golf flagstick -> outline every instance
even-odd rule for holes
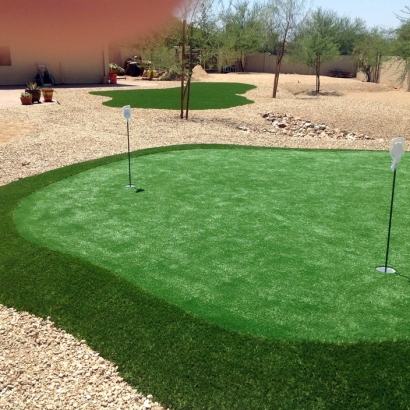
[[[391,228],[392,220],[393,206],[395,186],[397,166],[401,159],[405,151],[405,139],[402,137],[398,137],[391,140],[390,153],[393,160],[391,167],[394,173],[393,176],[392,194],[391,199],[390,214],[388,231],[387,246],[386,252],[385,265],[376,268],[377,271],[384,273],[396,273],[396,270],[388,266],[388,259],[390,239]]]
[[[131,118],[131,109],[130,105],[128,105],[123,107],[123,114],[127,122],[127,131],[128,151],[128,163],[129,183],[124,187],[129,188],[136,188],[134,187],[136,186],[131,183],[131,170],[130,151],[130,147],[129,128],[129,122]]]

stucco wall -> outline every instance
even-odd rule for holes
[[[103,77],[108,68],[108,47],[104,47],[87,50],[79,50],[75,58],[66,56],[63,49],[58,53],[48,51],[46,47],[36,47],[22,52],[17,45],[9,44],[11,57],[11,66],[0,66],[0,85],[23,85],[28,82],[33,81],[37,73],[37,63],[45,63],[49,71],[55,79],[55,84],[73,84],[102,83]]]
[[[383,62],[381,68],[380,72],[379,83],[382,84],[397,88],[401,88],[407,91],[410,91],[410,77],[408,73],[407,73],[402,81],[400,77],[403,75],[404,67],[404,63],[396,58],[392,57],[387,61]],[[358,72],[357,78],[363,81],[366,81],[366,77],[364,73]]]
[[[246,70],[250,72],[259,72],[274,73],[276,65],[276,56],[269,53],[257,53],[246,57]],[[339,59],[333,62],[324,62],[321,67],[321,75],[328,75],[329,70],[339,70],[348,72],[355,76],[356,74],[356,70],[352,62],[352,58],[349,56],[340,56]],[[312,68],[302,64],[291,62],[285,57],[282,62],[281,69],[281,73],[292,74],[290,73],[310,75],[315,74],[315,70]]]

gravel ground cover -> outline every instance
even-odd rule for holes
[[[84,340],[79,341],[64,331],[55,327],[51,321],[37,318],[25,312],[18,312],[0,305],[0,407],[7,409],[99,409],[103,408],[126,409],[144,409],[161,410],[159,404],[152,401],[151,394],[146,397],[132,389],[119,375],[115,366],[87,347]]]
[[[188,121],[180,119],[178,111],[145,109],[133,109],[130,132],[132,150],[177,144],[214,143],[317,149],[341,149],[388,150],[391,138],[401,135],[407,138],[410,132],[410,118],[408,114],[410,94],[381,85],[360,82],[355,79],[322,78],[322,93],[318,96],[312,94],[315,80],[313,76],[281,75],[278,98],[271,99],[273,74],[243,74],[209,75],[199,72],[196,76],[196,81],[232,81],[253,84],[258,87],[246,94],[255,104],[221,110],[191,111]],[[151,396],[144,396],[129,387],[118,374],[114,365],[107,362],[80,341],[54,327],[53,323],[0,305],[0,408],[11,409],[105,408],[126,409],[161,409]],[[75,87],[71,88],[58,88],[54,98],[60,103],[22,106],[17,98],[21,90],[16,90],[16,104],[1,104],[2,90],[0,96],[0,185],[63,166],[126,151],[126,124],[120,108],[111,108],[101,105],[107,98],[88,94],[92,91],[107,89],[103,87]],[[175,87],[177,83],[121,80],[119,86],[132,88],[141,87]]]

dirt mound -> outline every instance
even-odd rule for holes
[[[209,75],[200,65],[196,65],[193,69],[192,80],[195,81],[202,81],[200,80],[205,79],[210,76]]]

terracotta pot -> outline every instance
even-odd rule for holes
[[[27,89],[25,90],[28,94],[29,92],[32,96],[32,100],[33,104],[35,102],[40,103],[41,94],[41,90],[40,89],[36,90],[31,90]]]
[[[52,89],[43,89],[42,92],[44,99],[45,102],[52,102],[52,99],[54,90]]]
[[[32,105],[32,98],[31,96],[29,97],[20,97],[22,105]]]

